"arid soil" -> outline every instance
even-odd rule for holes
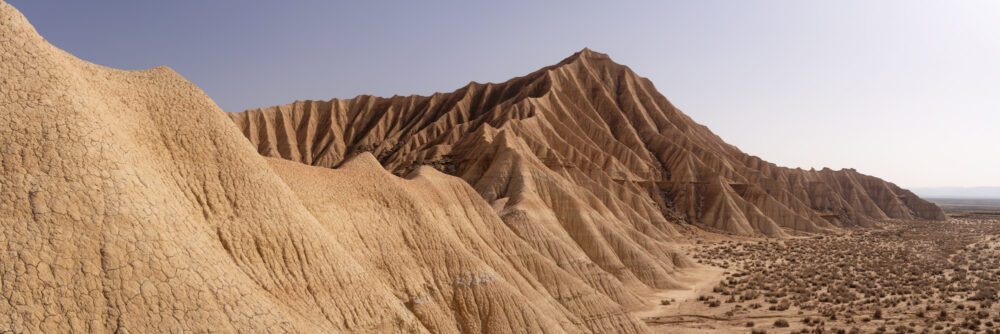
[[[740,151],[677,109],[647,80],[602,54],[585,49],[556,64],[501,84],[471,84],[451,94],[306,102],[233,114],[222,111],[202,90],[167,67],[127,72],[86,62],[48,43],[15,8],[0,1],[0,333],[244,332],[255,333],[649,333],[653,331],[744,331],[773,328],[775,320],[791,322],[785,329],[913,326],[918,330],[933,325],[991,328],[995,312],[980,316],[981,303],[995,300],[995,273],[983,271],[996,257],[996,223],[899,223],[885,230],[864,230],[885,219],[946,219],[940,208],[885,180],[852,170],[805,170],[780,167]],[[943,319],[931,325],[914,315],[926,305],[923,319]]]
[[[840,235],[791,238],[784,240],[761,239],[723,240],[696,243],[690,249],[691,255],[702,263],[724,271],[720,277],[701,276],[703,282],[719,281],[711,290],[664,299],[658,309],[638,313],[656,333],[729,332],[919,333],[947,332],[994,333],[1000,328],[1000,306],[997,302],[1000,283],[1000,220],[956,218],[946,222],[914,221],[895,221],[886,223],[883,229],[850,231]]]

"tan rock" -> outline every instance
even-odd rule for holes
[[[620,260],[647,252],[607,248],[608,235],[624,236],[643,246],[646,238],[667,243],[677,235],[673,223],[691,223],[714,230],[749,235],[785,236],[790,232],[824,232],[847,226],[873,226],[873,219],[898,218],[945,219],[941,209],[888,182],[850,170],[807,171],[780,167],[739,151],[674,107],[647,81],[605,55],[585,49],[560,63],[502,83],[470,84],[454,92],[428,96],[360,97],[348,100],[308,101],[229,114],[261,154],[324,167],[334,167],[359,152],[372,152],[387,169],[401,176],[419,165],[429,165],[467,180],[489,202],[506,199],[500,214],[532,221],[523,225],[568,229],[573,241],[608,272],[631,271],[617,278],[627,281],[639,271],[646,271],[638,277],[649,286],[670,286],[655,272],[637,268],[649,262],[628,265]],[[588,227],[596,219],[601,227],[625,228],[611,234]],[[513,229],[522,224],[506,219]],[[547,245],[535,245],[543,253]]]
[[[675,274],[694,265],[674,248],[682,223],[733,233],[784,236],[790,233],[831,231],[848,226],[869,226],[881,218],[944,218],[939,208],[892,184],[852,171],[806,171],[781,168],[741,152],[677,110],[646,80],[601,54],[586,49],[558,64],[500,84],[471,84],[451,94],[306,102],[233,114],[223,112],[201,90],[165,66],[143,71],[121,71],[87,63],[45,42],[16,9],[0,1],[0,318],[0,332],[191,332],[647,333],[647,327],[627,311],[643,305],[641,296],[655,289],[682,287]]]

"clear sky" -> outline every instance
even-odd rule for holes
[[[906,187],[1000,186],[1000,0],[801,1],[690,1],[686,2],[468,1],[441,2],[419,1],[298,1],[6,0],[22,11],[48,41],[86,60],[115,68],[142,69],[166,64],[202,88],[224,110],[235,111],[308,99],[348,98],[363,93],[387,96],[451,91],[471,81],[496,83],[554,63],[586,46],[606,54],[652,80],[662,94],[696,120],[746,152],[788,167],[856,168]]]

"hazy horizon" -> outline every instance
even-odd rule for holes
[[[936,187],[926,188],[918,187],[909,189],[919,196],[926,199],[930,198],[945,199],[1000,199],[1000,187]]]
[[[893,1],[878,2],[856,1],[813,3],[790,1],[744,1],[655,2],[620,4],[577,3],[567,4],[525,2],[476,4],[442,2],[426,3],[333,3],[314,1],[287,3],[246,3],[229,0],[161,2],[105,1],[99,2],[7,0],[24,13],[43,37],[74,55],[101,65],[132,70],[167,65],[199,86],[224,110],[233,111],[290,103],[294,100],[348,98],[361,94],[388,96],[452,91],[472,81],[497,83],[555,63],[584,47],[607,54],[653,82],[659,91],[687,114],[745,152],[789,168],[853,168],[908,188],[1000,186],[1000,130],[1000,1],[933,2]]]

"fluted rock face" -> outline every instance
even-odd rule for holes
[[[134,72],[109,69],[82,61],[46,43],[14,8],[0,0],[0,256],[0,332],[97,332],[524,333],[646,333],[646,327],[622,306],[638,304],[639,278],[664,285],[673,269],[687,262],[668,256],[669,245],[641,234],[630,237],[653,245],[601,239],[607,253],[625,250],[664,251],[659,256],[629,258],[634,274],[622,264],[613,275],[590,259],[564,230],[559,240],[523,239],[467,181],[426,168],[415,168],[406,180],[384,171],[372,155],[358,155],[337,171],[262,157],[227,116],[200,90],[166,67]],[[605,234],[627,229],[590,222]],[[541,241],[553,246],[543,252],[531,246]],[[535,201],[552,200],[549,193],[535,193]],[[606,266],[622,260],[600,261]]]
[[[314,216],[342,243],[353,245],[348,252],[395,293],[430,331],[436,333],[584,332],[613,333],[645,332],[645,326],[609,297],[589,286],[573,272],[560,268],[555,261],[534,250],[516,235],[467,183],[426,166],[415,169],[404,179],[387,173],[370,153],[363,153],[348,161],[337,170],[314,167],[279,159],[270,160],[273,168],[287,183]]]
[[[849,170],[808,171],[780,167],[744,153],[676,109],[648,81],[602,54],[585,49],[553,66],[498,84],[472,83],[452,93],[388,98],[361,96],[350,100],[307,101],[230,115],[261,154],[324,167],[334,167],[358,152],[372,152],[388,170],[401,175],[423,164],[466,179],[526,241],[541,232],[530,229],[559,230],[610,273],[620,265],[631,269],[626,282],[634,277],[651,286],[669,285],[657,268],[639,274],[622,259],[649,256],[648,248],[627,249],[614,247],[619,237],[640,245],[670,240],[676,233],[673,223],[693,223],[708,229],[751,235],[783,236],[793,231],[822,232],[846,226],[871,226],[874,219],[897,218],[945,219],[941,209],[886,181]],[[537,250],[549,248],[544,242],[535,242]]]
[[[780,236],[792,231],[821,231],[887,217],[943,218],[938,208],[887,182],[850,171],[805,171],[780,168],[738,151],[672,107],[648,82],[603,55],[586,50],[554,66],[502,84],[472,84],[452,94],[307,102],[237,114],[224,113],[199,89],[166,67],[137,72],[111,69],[84,62],[46,43],[14,8],[0,0],[0,292],[0,332],[190,332],[531,333],[645,333],[649,330],[627,310],[644,304],[641,296],[653,289],[678,287],[674,274],[693,264],[673,248],[679,224],[692,223],[729,232]]]
[[[46,43],[14,8],[0,1],[0,158],[0,287],[0,331],[55,333],[73,331],[81,332],[264,331],[384,331],[427,332],[387,286],[379,285],[330,233],[316,220],[211,100],[197,88],[166,67],[133,72],[103,68],[78,59]]]

